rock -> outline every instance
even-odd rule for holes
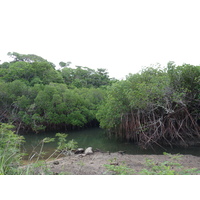
[[[78,154],[77,157],[81,158],[86,156],[86,154]]]
[[[126,151],[118,151],[119,154],[123,155],[125,152]]]
[[[68,151],[64,150],[66,151],[62,151],[62,154],[66,156],[70,156],[74,153],[70,150]]]
[[[82,148],[78,148],[77,151],[76,149],[74,153],[76,154],[80,154],[84,153],[84,149]]]
[[[93,152],[92,147],[88,147],[85,151],[85,154],[88,155],[93,154]]]
[[[117,162],[111,162],[110,165],[115,165],[115,166],[120,164]]]
[[[54,165],[58,165],[59,163],[59,161],[54,161],[53,163]]]

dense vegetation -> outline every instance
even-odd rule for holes
[[[18,168],[23,155],[20,151],[21,144],[24,142],[24,138],[18,134],[14,134],[13,129],[16,133],[21,129],[38,133],[42,130],[68,130],[83,127],[82,128],[100,125],[100,127],[106,129],[110,135],[114,135],[118,138],[122,138],[137,143],[142,147],[147,148],[154,145],[171,145],[177,144],[186,146],[200,143],[200,66],[195,66],[187,64],[180,66],[176,66],[173,62],[169,62],[166,68],[154,67],[144,68],[140,73],[134,74],[129,74],[125,80],[119,80],[111,79],[105,69],[99,69],[95,70],[87,67],[76,66],[74,69],[70,67],[70,62],[66,62],[61,61],[59,69],[52,63],[38,56],[30,54],[26,55],[13,52],[8,54],[12,59],[12,61],[0,64],[0,174],[25,174],[36,173],[34,168],[32,173],[29,169]],[[169,167],[169,163],[162,163],[158,165],[151,161],[147,163],[151,170],[147,169],[140,172],[143,174],[174,174],[187,173],[184,171],[177,172],[173,170],[174,166]],[[58,152],[69,151],[76,147],[76,142],[72,141],[66,142],[66,135],[57,133],[56,137],[59,137],[58,148],[49,158]],[[125,165],[119,166],[106,165],[107,169],[118,174],[131,174],[134,172]],[[46,138],[40,142],[41,148],[37,160],[38,161],[43,154],[42,149],[45,143],[51,142],[55,138]],[[34,153],[31,157],[35,157]]]
[[[181,66],[175,66],[174,62],[169,62],[167,67],[163,69],[149,67],[137,74],[130,74],[126,80],[120,81],[108,88],[107,97],[98,112],[97,117],[100,122],[100,127],[107,129],[109,133],[138,143],[145,148],[155,144],[159,145],[164,144],[170,145],[179,144],[187,146],[193,143],[197,143],[200,136],[199,132],[200,118],[200,94],[200,66],[196,66],[185,64]]]
[[[97,108],[106,95],[105,86],[110,85],[113,80],[110,79],[105,69],[94,70],[86,67],[77,66],[76,68],[70,68],[68,63],[60,62],[61,69],[56,69],[54,64],[36,55],[25,55],[14,52],[7,54],[12,58],[12,62],[6,62],[0,65],[0,122],[12,123],[19,129],[38,131],[46,129],[70,129],[78,127],[91,126],[97,124],[96,117]]]
[[[19,136],[18,134],[14,134],[14,133],[11,129],[15,128],[11,125],[10,125],[3,123],[1,124],[0,122],[0,139],[1,137],[0,144],[0,175],[11,174],[18,174],[18,167],[20,164],[21,159],[23,154],[21,153],[20,152],[20,147],[24,141],[24,140],[23,136]]]
[[[7,54],[12,58],[12,62],[5,62],[0,65],[0,122],[14,124],[17,129],[32,130],[36,132],[43,130],[53,129],[57,130],[62,129],[73,129],[79,127],[86,127],[100,124],[101,127],[105,129],[110,133],[126,140],[136,142],[143,147],[148,147],[154,144],[160,145],[164,144],[171,145],[175,144],[190,145],[192,142],[197,143],[199,138],[200,120],[199,108],[200,102],[200,66],[195,66],[187,64],[180,66],[175,66],[174,62],[169,62],[166,68],[154,67],[147,68],[136,74],[129,74],[125,80],[117,80],[109,78],[108,72],[104,69],[100,69],[94,70],[87,67],[76,66],[74,69],[70,67],[70,62],[59,62],[60,69],[56,69],[54,64],[38,56],[30,54],[26,55],[14,52]]]

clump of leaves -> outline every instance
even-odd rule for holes
[[[160,162],[156,162],[150,159],[147,159],[145,163],[146,168],[142,169],[139,173],[139,174],[144,175],[187,175],[200,174],[200,172],[198,169],[194,168],[187,169],[183,169],[183,166],[177,161],[180,160],[183,155],[177,154],[173,155],[165,152],[163,154],[169,157],[171,159],[168,161]]]
[[[180,153],[176,154],[173,154],[173,155],[169,153],[163,152],[163,155],[165,155],[169,157],[170,157],[170,159],[175,160],[179,160],[184,156],[179,154]]]
[[[17,172],[17,168],[19,165],[22,158],[23,153],[20,153],[20,147],[21,145],[24,141],[24,137],[18,135],[13,133],[12,128],[13,130],[14,126],[7,124],[4,123],[0,124],[0,173],[1,175],[12,174],[16,174]]]
[[[71,140],[67,142],[67,139],[66,139],[68,135],[63,133],[58,133],[54,136],[56,136],[58,140],[58,145],[56,149],[45,161],[43,160],[38,160],[44,156],[45,152],[43,152],[44,145],[47,143],[55,141],[55,138],[51,138],[47,137],[40,141],[40,143],[34,148],[38,147],[38,145],[40,145],[40,149],[39,152],[37,152],[35,151],[34,155],[31,156],[31,160],[36,154],[38,156],[36,162],[29,165],[23,173],[28,174],[35,174],[39,175],[39,174],[43,175],[45,174],[50,175],[54,173],[48,168],[46,161],[47,161],[51,158],[57,153],[59,152],[59,153],[56,158],[57,158],[62,154],[65,152],[70,153],[73,149],[77,148],[77,142],[76,142],[73,140]]]
[[[104,165],[107,169],[107,171],[103,174],[108,174],[108,172],[112,172],[113,175],[131,175],[135,173],[135,171],[127,166],[126,164],[118,165],[114,165],[106,164]]]
[[[108,172],[110,172],[114,175],[130,175],[135,173],[135,171],[127,166],[124,161],[123,163],[122,161],[122,164],[120,164],[118,163],[116,158],[112,159],[111,159],[109,164],[105,164],[104,167],[106,167],[107,171],[103,174],[108,174]]]
[[[146,175],[175,175],[176,173],[175,169],[174,171],[174,166],[179,167],[180,167],[182,166],[178,163],[171,163],[167,161],[160,163],[158,163],[152,160],[148,159],[147,159],[145,164],[147,168],[143,169],[139,172],[139,174]]]
[[[62,133],[58,133],[57,132],[56,137],[58,137],[58,145],[57,150],[61,152],[62,153],[66,153],[70,155],[72,150],[76,149],[78,147],[77,145],[78,143],[73,140],[69,140],[71,141],[67,142],[66,137],[69,135]]]
[[[46,162],[42,160],[38,161],[29,165],[27,165],[27,167],[23,170],[21,170],[23,175],[53,175],[53,173],[49,167],[48,167]]]
[[[55,158],[58,158],[61,154],[70,155],[71,155],[72,150],[76,149],[78,147],[78,143],[73,140],[73,139],[67,142],[67,139],[66,139],[68,135],[63,133],[56,133],[56,135],[55,135],[58,139],[58,145],[56,149],[53,154],[49,156],[50,157],[46,159],[46,161],[48,160],[54,155],[59,152],[58,156]]]
[[[144,175],[195,175],[200,174],[200,171],[197,169],[196,168],[184,169],[182,165],[178,162],[176,162],[176,161],[181,159],[182,155],[178,154],[173,155],[171,154],[165,153],[163,154],[170,157],[170,160],[162,162],[156,162],[150,159],[146,159],[145,164],[145,168],[138,172],[135,172],[132,168],[128,167],[125,163],[121,164],[118,163],[116,159],[112,160],[110,160],[110,164],[103,165],[105,166],[107,170],[104,174],[108,174],[108,172],[110,172],[115,175],[131,175],[135,174]]]

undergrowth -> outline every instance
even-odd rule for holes
[[[146,159],[145,164],[144,162],[145,168],[139,171],[136,171],[129,167],[124,163],[120,164],[115,161],[116,164],[114,166],[112,161],[111,159],[110,164],[103,165],[105,166],[107,170],[105,173],[105,174],[122,175],[196,175],[200,174],[200,170],[199,170],[195,168],[191,168],[185,169],[179,162],[182,156],[183,155],[177,154],[173,155],[164,152],[163,154],[167,156],[169,159],[169,160],[162,162],[154,162],[156,161],[150,159]]]
[[[51,158],[56,155],[58,157],[62,154],[70,155],[75,148],[77,148],[77,143],[72,140],[67,142],[66,137],[68,136],[65,134],[57,133],[55,137],[58,137],[58,145],[54,153],[45,160],[44,159],[45,152],[43,152],[43,148],[45,144],[54,141],[54,138],[45,138],[38,143],[39,151],[37,152],[35,147],[32,153],[29,157],[31,161],[34,157],[36,161],[32,163],[25,166],[21,166],[21,162],[23,154],[20,150],[21,145],[24,141],[23,137],[16,134],[12,131],[14,127],[8,124],[0,124],[0,175],[52,175],[54,174],[46,162]],[[157,162],[150,159],[146,159],[143,170],[136,171],[128,166],[125,162],[119,163],[116,158],[112,159],[109,164],[104,165],[107,170],[106,170],[104,174],[127,175],[193,175],[200,174],[199,170],[195,168],[186,168],[179,162],[182,158],[182,155],[178,154],[172,155],[173,154],[163,153],[166,157],[166,161],[162,162]],[[79,162],[80,170],[84,165],[84,163]],[[60,174],[69,174],[63,172]]]

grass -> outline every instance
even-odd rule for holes
[[[116,165],[112,165],[112,161],[111,159],[110,164],[103,165],[105,166],[107,170],[104,174],[106,174],[110,173],[114,175],[198,175],[200,174],[200,170],[199,170],[195,168],[190,168],[186,169],[178,162],[182,157],[183,156],[179,154],[173,155],[169,154],[164,152],[163,154],[170,159],[168,161],[160,162],[155,162],[155,161],[147,158],[144,164],[145,167],[141,170],[138,172],[137,172],[133,169],[129,167],[124,163]]]

